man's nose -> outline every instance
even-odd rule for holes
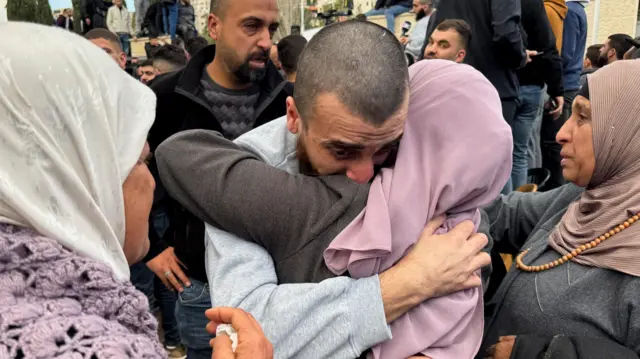
[[[362,184],[366,183],[370,181],[374,174],[374,166],[372,158],[364,159],[359,161],[355,162],[347,168],[346,175],[355,182]]]

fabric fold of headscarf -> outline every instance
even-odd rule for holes
[[[388,269],[405,255],[415,243],[429,220],[443,214],[448,215],[445,224],[437,231],[442,234],[464,220],[472,220],[477,227],[480,221],[478,208],[497,198],[510,174],[512,159],[512,132],[502,116],[500,99],[495,89],[485,77],[469,66],[441,60],[421,61],[409,68],[411,93],[409,115],[394,168],[382,170],[372,183],[366,208],[331,244],[324,254],[327,266],[336,274],[343,274],[347,269],[352,276],[358,278],[372,275]],[[421,353],[436,359],[472,358],[480,346],[483,329],[483,305],[481,288],[476,288],[429,300],[416,307],[391,324],[393,339],[372,348],[374,358],[390,359],[404,358]]]
[[[152,91],[124,72],[104,51],[78,35],[56,28],[16,22],[0,24],[0,118],[2,124],[0,134],[0,151],[2,158],[0,169],[0,222],[31,228],[76,252],[109,264],[119,279],[128,279],[129,271],[123,248],[125,236],[125,221],[122,185],[141,154],[149,130],[155,118],[155,96]]]
[[[571,204],[560,222],[549,236],[549,244],[560,253],[564,255],[579,247],[588,243],[619,225],[640,211],[640,86],[640,60],[618,61],[599,70],[588,77],[588,85],[591,108],[591,120],[593,131],[593,143],[595,158],[595,171],[588,187],[579,200]],[[571,261],[585,265],[619,271],[636,277],[640,276],[640,223],[633,225],[593,248],[584,251]]]

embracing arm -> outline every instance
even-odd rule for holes
[[[314,177],[291,174],[260,161],[256,155],[247,151],[213,131],[197,130],[182,132],[173,136],[159,146],[156,152],[156,158],[161,179],[168,193],[189,211],[205,222],[262,245],[272,254],[277,246],[279,253],[291,253],[304,244],[302,238],[310,238],[319,231],[318,224],[327,216],[337,216],[332,211],[333,205],[345,196],[353,196],[365,188],[354,183],[344,176]]]
[[[490,228],[489,232],[494,242],[494,248],[500,253],[517,254],[533,230],[552,206],[561,210],[578,197],[582,190],[574,185],[567,185],[548,192],[527,193],[515,192],[506,196],[501,196],[492,203],[482,209],[482,220],[489,223]]]
[[[317,284],[287,284],[279,285],[272,259],[262,247],[207,225],[206,232],[206,257],[207,273],[213,307],[222,306],[242,308],[253,315],[263,327],[264,332],[275,348],[274,358],[355,358],[368,348],[391,338],[384,311],[380,284],[377,276],[357,280],[346,277],[331,278]]]

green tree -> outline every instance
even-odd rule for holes
[[[76,33],[81,34],[82,32],[81,24],[83,11],[82,12],[81,5],[81,1],[79,0],[72,0],[73,13],[73,17],[74,21],[73,20],[74,29]]]
[[[36,0],[35,22],[45,25],[53,25],[54,23],[52,10],[49,4],[48,0]]]
[[[17,21],[36,22],[36,0],[8,0],[6,5],[7,13],[8,20]]]

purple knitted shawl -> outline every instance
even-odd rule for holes
[[[135,289],[131,283],[117,280],[109,267],[95,260],[79,256],[51,239],[43,237],[28,229],[0,223],[0,358],[101,358],[166,358],[167,354],[158,342],[156,321],[149,311],[146,297]]]

